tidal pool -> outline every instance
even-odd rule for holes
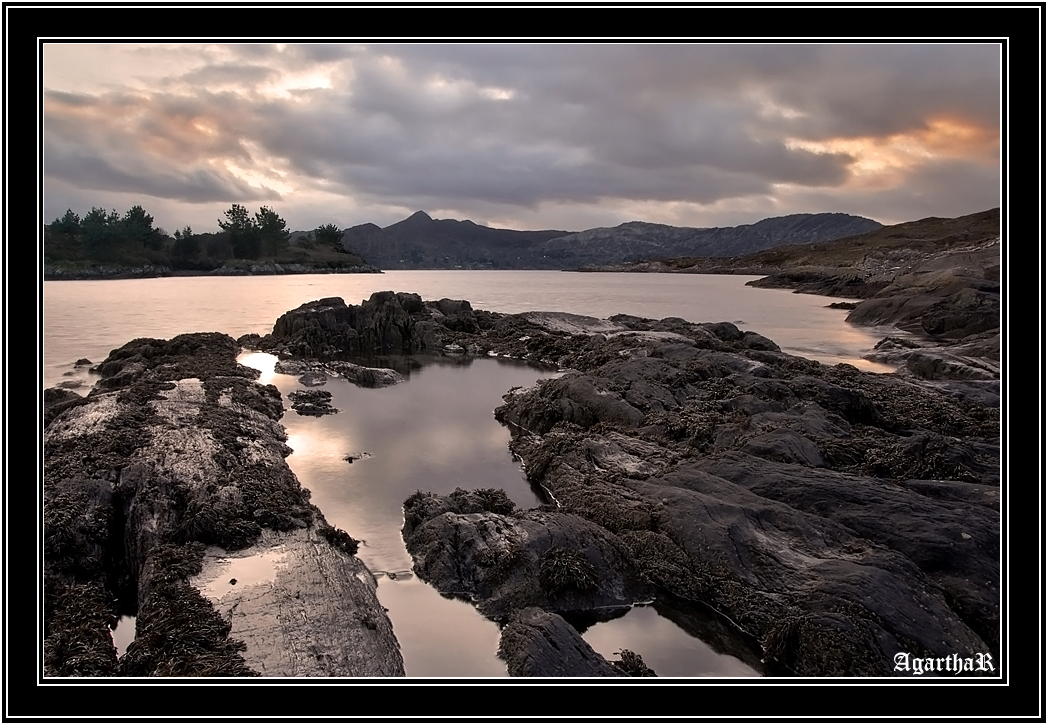
[[[445,597],[415,577],[401,535],[404,499],[418,490],[446,494],[456,489],[501,488],[523,509],[540,505],[543,494],[533,490],[508,448],[510,433],[492,415],[503,394],[515,386],[526,386],[559,373],[509,359],[402,357],[369,362],[396,368],[408,378],[403,384],[377,389],[359,388],[341,379],[329,379],[323,388],[331,393],[336,415],[301,416],[289,409],[282,420],[293,452],[286,460],[328,521],[361,541],[358,555],[379,579],[378,598],[389,611],[409,677],[507,677],[505,665],[497,656],[499,626],[481,616],[470,603]],[[608,658],[623,647],[638,653],[662,676],[758,676],[756,671],[732,655],[720,653],[652,608],[634,608],[621,617],[586,627],[582,636]],[[274,373],[275,356],[246,352],[239,361],[263,371],[259,383],[276,385],[283,395],[304,388],[294,376]]]

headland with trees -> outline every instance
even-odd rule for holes
[[[71,209],[43,227],[44,279],[87,279],[211,274],[215,275],[380,272],[359,255],[343,247],[343,232],[333,223],[327,223],[307,232],[291,233],[283,217],[265,205],[253,214],[244,206],[234,203],[217,221],[220,232],[196,233],[188,225],[170,234],[154,225],[154,217],[137,204],[121,216],[117,211],[94,207],[82,217]]]

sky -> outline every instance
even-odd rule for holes
[[[169,234],[188,225],[196,232],[218,231],[218,221],[232,204],[276,210],[294,231],[330,223],[342,228],[369,222],[385,227],[421,209],[435,218],[465,219],[499,228],[583,230],[636,220],[692,227],[732,226],[794,213],[847,212],[891,224],[932,216],[954,217],[1000,206],[1000,47],[996,44],[457,44],[44,44],[42,72],[43,100],[44,223],[71,209],[82,216],[94,206],[122,212],[141,204]]]

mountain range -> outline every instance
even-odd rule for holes
[[[699,257],[722,257],[742,255],[782,245],[821,242],[871,231],[883,226],[871,219],[840,213],[799,214],[770,218],[748,225],[706,228],[681,227],[634,221],[611,227],[574,232],[559,230],[524,231],[490,228],[467,220],[435,219],[420,211],[401,221],[384,228],[368,223],[343,230],[343,247],[382,269],[571,269],[591,265],[615,264],[642,259],[694,256]]]

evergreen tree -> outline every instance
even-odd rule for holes
[[[246,259],[257,259],[261,251],[261,242],[259,231],[246,208],[234,203],[225,213],[226,221],[219,220],[219,226],[230,235],[230,241],[234,256]]]
[[[199,237],[193,234],[191,227],[187,225],[183,230],[176,230],[174,234],[175,243],[172,249],[172,253],[176,258],[184,260],[189,260],[198,256],[201,250],[201,245]]]
[[[344,234],[335,224],[330,223],[317,228],[314,235],[316,243],[320,245],[332,247],[340,252],[344,251],[342,245],[342,241]]]
[[[101,208],[93,207],[91,211],[81,220],[80,227],[83,248],[89,258],[104,261],[112,261],[116,259],[120,252],[122,236],[120,227],[121,217],[115,210],[108,212]]]
[[[270,256],[276,256],[287,250],[290,233],[286,228],[286,222],[270,208],[263,206],[255,216],[255,223],[264,253]]]
[[[142,249],[159,250],[163,248],[163,235],[153,227],[153,217],[146,212],[141,206],[135,205],[127,212],[121,221],[121,228],[126,248],[130,251],[137,251]]]
[[[56,219],[48,226],[52,234],[78,235],[80,232],[80,216],[68,209],[63,217]]]

